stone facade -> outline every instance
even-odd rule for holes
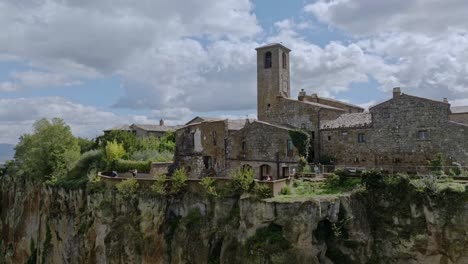
[[[185,168],[190,178],[196,178],[206,176],[217,176],[221,177],[225,176],[226,164],[226,147],[227,143],[225,139],[228,135],[227,119],[218,121],[209,121],[188,125],[176,131],[176,138],[175,161],[177,166]]]
[[[363,122],[359,124],[348,122],[340,126],[333,122],[323,123],[321,133],[321,143],[322,153],[336,157],[336,164],[350,166],[367,166],[371,167],[388,166],[422,166],[427,165],[427,160],[433,159],[437,153],[442,153],[448,162],[457,162],[468,166],[468,125],[458,124],[449,120],[450,107],[448,103],[402,94],[396,89],[393,98],[369,109],[371,122]]]
[[[303,90],[299,91],[298,100],[291,98],[289,58],[289,49],[280,44],[271,44],[257,48],[257,111],[258,121],[221,120],[212,118],[196,117],[176,132],[176,165],[186,167],[192,178],[207,176],[229,177],[233,171],[247,166],[254,170],[258,178],[269,176],[277,179],[289,176],[296,167],[299,156],[289,135],[290,129],[302,129],[310,134],[313,146],[310,152],[311,161],[318,162],[321,156],[335,157],[337,165],[360,167],[403,166],[423,166],[438,153],[442,153],[448,162],[457,162],[468,166],[468,110],[451,108],[447,101],[436,101],[404,94],[398,88],[394,89],[393,98],[373,107],[367,113],[361,107],[329,98],[320,97],[316,94],[309,95]]]
[[[451,113],[449,117],[451,121],[458,123],[468,124],[468,107],[466,106],[462,107],[452,107],[451,109]]]
[[[253,169],[258,178],[263,178],[270,176],[275,179],[288,177],[296,166],[299,157],[297,149],[293,145],[292,140],[289,134],[290,128],[274,125],[260,121],[255,121],[246,124],[244,128],[232,134],[229,141],[229,159],[231,171],[243,166],[247,166]]]

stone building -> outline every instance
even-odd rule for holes
[[[369,113],[349,114],[342,115],[337,119],[321,123],[321,153],[336,157],[336,163],[340,165],[373,167],[390,166],[416,166],[427,165],[427,160],[433,159],[437,153],[442,153],[448,162],[455,162],[468,165],[468,125],[457,123],[451,120],[450,104],[448,102],[431,100],[401,93],[400,88],[395,88],[391,99],[370,108]]]
[[[449,161],[468,165],[468,107],[460,108],[452,107],[446,100],[438,101],[402,94],[399,87],[394,89],[393,98],[370,108],[367,113],[361,107],[329,98],[320,97],[316,94],[307,95],[304,89],[300,91],[297,100],[291,98],[289,54],[291,50],[280,44],[270,44],[257,48],[257,121],[247,120],[224,120],[213,118],[196,117],[176,131],[176,145],[175,162],[177,167],[184,167],[189,171],[190,177],[195,178],[211,175],[221,177],[229,177],[234,169],[249,167],[254,170],[258,178],[270,176],[276,179],[289,176],[296,167],[300,157],[290,135],[290,131],[300,129],[310,134],[312,146],[309,152],[309,161],[317,163],[322,156],[334,157],[336,165],[369,167],[390,166],[407,166],[424,165],[438,153],[442,153]]]
[[[138,137],[144,138],[145,137],[155,137],[160,138],[164,136],[168,132],[172,132],[182,127],[183,126],[177,125],[165,125],[163,119],[161,119],[159,125],[149,124],[139,124],[125,125],[109,129],[104,131],[105,134],[114,131],[125,131],[133,133]]]
[[[451,107],[451,113],[449,117],[451,121],[459,123],[468,124],[468,106],[460,106],[456,107]]]

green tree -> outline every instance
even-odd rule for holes
[[[172,194],[177,194],[188,184],[186,183],[188,179],[185,169],[181,168],[176,170],[175,171],[172,176],[172,180],[171,191]]]
[[[72,134],[70,128],[62,119],[55,118],[51,120],[42,119],[35,122],[33,126],[35,131],[31,134],[26,134],[20,137],[20,141],[16,147],[15,162],[18,167],[18,174],[42,180],[47,179],[56,179],[65,175],[73,167],[80,157],[80,148],[77,140]]]
[[[142,149],[141,142],[142,141],[137,138],[137,136],[130,131],[123,131],[115,130],[107,133],[97,138],[98,146],[104,148],[104,150],[108,143],[116,141],[118,143],[122,144],[126,152],[130,155],[136,151]]]
[[[81,154],[82,154],[91,150],[95,148],[94,144],[95,144],[94,140],[92,140],[84,138],[78,137],[77,139],[80,147]]]
[[[107,164],[109,165],[115,160],[120,159],[125,156],[126,152],[122,144],[119,143],[115,140],[111,142],[108,142],[105,148],[106,160]]]

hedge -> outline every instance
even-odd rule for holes
[[[151,161],[140,161],[124,160],[118,159],[120,160],[114,160],[110,169],[115,170],[120,173],[124,173],[129,172],[135,169],[137,169],[138,173],[149,173],[151,169]]]

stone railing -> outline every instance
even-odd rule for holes
[[[259,184],[268,186],[272,192],[272,196],[276,196],[280,194],[281,190],[286,186],[290,184],[290,180],[286,178],[277,180],[267,181],[254,180]],[[105,184],[109,187],[115,186],[115,185],[124,180],[133,178],[133,175],[130,173],[122,173],[115,177],[110,176],[106,173],[99,172],[98,175]],[[139,182],[142,187],[148,187],[152,185],[155,181],[154,176],[150,174],[138,173],[135,179]],[[199,185],[202,179],[188,179],[187,184],[189,191],[194,192],[203,192],[203,186]],[[231,178],[212,177],[215,181],[215,186],[218,188],[225,186],[231,182]],[[168,184],[171,184],[171,180],[169,177],[167,180]]]

